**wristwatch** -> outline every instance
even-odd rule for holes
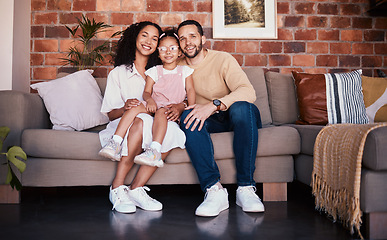
[[[219,111],[221,106],[221,101],[217,99],[215,99],[214,98],[213,103],[217,108],[216,112],[217,111]]]

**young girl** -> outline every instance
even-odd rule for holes
[[[182,103],[187,97],[188,105],[193,105],[195,102],[195,94],[192,77],[193,69],[186,66],[177,66],[177,60],[181,54],[179,47],[177,34],[173,30],[169,30],[160,35],[158,49],[160,58],[163,64],[150,68],[145,72],[146,80],[143,96],[144,100],[136,107],[134,107],[125,112],[120,121],[113,137],[109,142],[99,153],[100,155],[119,161],[121,148],[121,143],[127,131],[137,114],[146,112],[154,114],[154,120],[152,128],[152,132],[153,140],[149,147],[141,154],[134,158],[134,162],[138,164],[161,167],[164,165],[161,159],[161,145],[164,139],[166,133],[168,120],[165,113],[171,104]]]

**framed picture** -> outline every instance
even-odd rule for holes
[[[213,39],[277,39],[277,17],[276,0],[213,0]]]

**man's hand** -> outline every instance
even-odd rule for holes
[[[216,112],[216,106],[211,102],[205,105],[199,104],[192,105],[186,108],[186,110],[191,109],[193,109],[192,110],[187,116],[184,120],[185,125],[186,123],[186,129],[189,129],[191,126],[191,131],[194,131],[199,124],[198,131],[199,131],[203,128],[205,120],[212,115],[215,110]]]
[[[180,117],[182,113],[184,110],[184,104],[182,103],[178,103],[180,104],[171,104],[166,106],[165,108],[167,109],[165,113],[167,115],[167,119],[170,121],[177,121]]]

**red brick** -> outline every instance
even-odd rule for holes
[[[303,16],[286,16],[284,22],[285,20],[284,25],[286,27],[304,27],[305,25],[305,20]]]
[[[317,16],[312,16],[307,18],[307,25],[309,28],[318,27],[322,28],[327,26],[328,19],[327,17]]]
[[[212,11],[212,2],[210,1],[206,2],[199,2],[195,3],[197,4],[197,12],[207,12],[211,13]]]
[[[319,55],[317,56],[316,57],[316,66],[336,67],[338,66],[338,56],[334,55]]]
[[[284,53],[304,53],[305,51],[305,43],[303,42],[285,42],[284,45]]]
[[[33,68],[33,75],[34,79],[43,80],[48,80],[55,79],[56,77],[57,68],[55,67],[44,67],[40,68]]]
[[[245,66],[266,66],[267,64],[267,57],[266,55],[262,55],[255,54],[251,55],[245,55]]]
[[[341,41],[362,41],[363,36],[363,32],[360,30],[341,30]]]
[[[48,0],[47,3],[47,9],[50,10],[55,10],[70,11],[71,9],[71,1],[69,0]]]
[[[316,30],[314,29],[303,29],[301,30],[297,30],[295,33],[295,40],[316,40]]]
[[[280,28],[279,30],[278,28],[278,40],[293,40],[293,31],[288,29],[284,29]]]
[[[318,33],[318,39],[320,40],[337,41],[339,40],[339,30],[319,30]]]
[[[360,28],[367,29],[372,28],[372,18],[366,18],[358,17],[354,17],[352,20],[352,27],[355,28]]]
[[[328,53],[329,49],[329,44],[324,42],[308,42],[307,45],[307,53],[321,54]]]
[[[46,9],[46,0],[31,0],[31,11],[41,11]]]
[[[31,38],[40,38],[44,37],[44,27],[42,26],[31,26]]]
[[[361,10],[360,5],[356,4],[341,4],[340,7],[340,15],[361,15]]]
[[[371,43],[354,43],[352,47],[352,54],[373,54],[374,50],[373,49],[373,44]]]
[[[362,67],[381,67],[382,65],[383,60],[382,56],[362,56]]]
[[[163,11],[161,12],[166,12],[170,11],[170,5],[169,1],[161,0],[147,0],[147,8],[146,8],[148,12],[158,12]]]
[[[103,0],[96,0],[96,10],[99,11],[120,11],[120,0],[107,0],[109,1]]]
[[[183,18],[183,14],[170,13],[166,13],[161,15],[161,24],[164,25],[177,26],[181,21],[182,23]]]
[[[44,12],[42,13],[35,13],[34,16],[34,23],[37,24],[56,24],[58,21],[58,14],[54,12],[50,12],[48,13]]]
[[[63,53],[51,53],[49,54],[45,54],[45,65],[55,65],[59,66],[64,64],[64,61],[60,58],[67,58],[67,54]]]
[[[120,31],[121,31],[121,28],[118,26],[114,26],[112,27],[107,29],[107,30],[97,34],[97,38],[100,39],[107,39],[111,37],[115,32]]]
[[[186,12],[190,12],[194,11],[194,2],[192,1],[172,1],[172,12],[179,12],[183,11]]]
[[[235,51],[235,41],[231,40],[224,40],[222,41],[214,41],[213,48],[211,49],[222,51],[231,52],[229,53],[234,53]]]
[[[70,35],[68,30],[63,26],[47,26],[46,28],[46,32],[45,37],[48,38],[68,38]]]
[[[259,43],[255,41],[237,41],[236,44],[236,52],[241,53],[258,53],[259,51]]]
[[[323,74],[327,73],[327,72],[326,68],[309,68],[305,69],[306,74],[307,73],[314,74]]]
[[[44,59],[44,55],[42,54],[30,54],[30,62],[31,66],[38,66],[43,65]]]
[[[313,55],[306,55],[302,54],[304,55],[294,55],[293,58],[293,65],[296,66],[315,66],[315,56]]]
[[[380,54],[387,55],[387,43],[376,43],[375,46],[375,52],[376,54]]]
[[[211,26],[210,18],[209,18],[208,14],[195,14],[191,13],[186,15],[186,19],[194,19],[200,23],[203,27],[210,26]]]
[[[379,18],[375,18],[375,29],[387,29],[387,17],[377,17]]]
[[[111,13],[111,20],[113,25],[131,25],[134,21],[134,14],[132,13]]]
[[[291,66],[291,57],[288,55],[269,55],[269,65],[272,66]]]
[[[372,30],[367,30],[365,31],[364,32],[364,37],[365,41],[384,41],[385,37],[385,33],[384,31]]]
[[[280,14],[289,14],[290,10],[289,6],[289,2],[277,2],[277,13]]]
[[[344,55],[346,56],[339,56],[339,67],[360,67],[360,57],[358,56]]]
[[[282,43],[280,42],[263,42],[265,41],[261,42],[260,51],[260,53],[282,53]]]
[[[351,54],[351,44],[349,43],[330,43],[330,53],[333,54]]]
[[[330,23],[331,28],[347,28],[351,27],[351,19],[348,17],[331,17],[330,19],[331,21],[331,25]]]
[[[88,13],[87,12],[86,17],[91,20],[93,19],[97,22],[104,22],[105,24],[109,24],[109,18],[108,14],[95,12],[91,12],[93,13]]]
[[[146,13],[137,13],[135,16],[135,20],[134,22],[146,21],[159,22],[160,22],[160,14],[156,13],[148,13],[144,12]]]
[[[77,19],[77,18],[80,19],[82,18],[82,13],[76,13],[70,12],[72,13],[61,13],[59,16],[59,23],[62,24],[76,24],[78,22]]]
[[[334,15],[338,15],[338,5],[336,4],[325,3],[321,3],[317,5],[317,13],[319,14]]]
[[[96,9],[96,0],[73,0],[73,11],[95,11]]]
[[[295,3],[295,13],[298,14],[311,14],[315,13],[315,9],[314,11],[315,4],[313,3]]]
[[[237,61],[240,66],[244,65],[243,64],[243,58],[244,58],[242,54],[232,54],[232,55]]]
[[[35,40],[34,43],[34,52],[57,52],[58,50],[58,40],[57,40],[51,39],[53,40]]]
[[[125,11],[129,11],[144,12],[146,7],[146,0],[122,0],[122,10]]]

